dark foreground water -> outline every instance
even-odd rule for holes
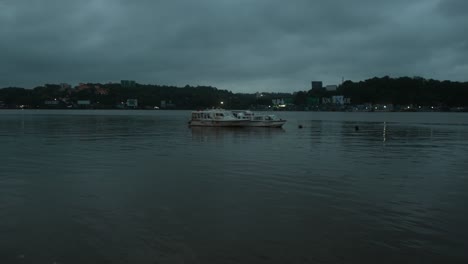
[[[0,263],[315,263],[468,263],[468,115],[452,113],[350,113],[280,112],[280,116],[289,120],[284,129],[253,129],[187,128],[188,111],[18,111],[2,110],[0,114]]]

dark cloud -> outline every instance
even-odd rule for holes
[[[468,17],[468,2],[464,0],[440,0],[438,6],[439,10],[444,14],[448,16],[462,16],[466,18],[467,15]]]
[[[49,82],[102,82],[134,79],[142,83],[210,85],[235,91],[294,91],[308,88],[311,80],[322,80],[329,85],[339,83],[342,78],[358,80],[376,76],[420,75],[424,77],[465,81],[468,68],[468,41],[464,30],[468,26],[466,1],[454,0],[376,1],[367,0],[347,1],[343,0],[325,1],[298,0],[290,2],[275,0],[251,0],[149,1],[84,0],[80,1],[38,0],[0,0],[0,33],[2,37],[0,44],[0,87],[15,85],[30,87]]]

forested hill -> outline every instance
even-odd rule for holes
[[[391,103],[397,105],[436,105],[459,106],[468,106],[468,82],[463,82],[441,81],[417,77],[409,78],[411,77],[391,78],[386,76],[382,78],[374,78],[359,82],[345,81],[337,90],[338,93],[350,98],[353,104],[368,103]]]
[[[70,107],[80,100],[88,100],[94,108],[114,108],[124,103],[129,99],[138,99],[138,108],[152,108],[160,105],[164,101],[169,108],[184,109],[192,109],[210,107],[222,107],[234,109],[243,109],[255,105],[272,105],[272,99],[288,99],[287,102],[297,106],[306,105],[313,101],[321,104],[323,98],[340,95],[350,99],[352,106],[366,103],[375,104],[410,105],[457,107],[461,106],[468,107],[468,82],[442,81],[417,77],[409,77],[391,78],[386,76],[379,78],[374,78],[359,82],[345,81],[334,91],[328,91],[324,89],[297,89],[286,87],[282,90],[292,89],[292,93],[259,93],[253,90],[251,94],[237,93],[208,86],[189,86],[181,87],[161,85],[147,85],[135,83],[132,87],[126,87],[118,83],[110,83],[106,84],[94,83],[81,84],[75,87],[55,84],[48,84],[30,89],[10,87],[0,89],[0,108],[16,108],[21,105],[30,108],[39,108],[51,106],[61,108]],[[54,100],[59,102],[54,105],[49,102]]]

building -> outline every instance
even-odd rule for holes
[[[91,101],[89,100],[78,100],[77,102],[77,106],[80,108],[90,108],[91,106]]]
[[[137,108],[138,106],[138,99],[127,99],[126,104],[127,107],[132,108]]]
[[[327,91],[336,91],[337,89],[337,85],[327,85],[326,88]]]
[[[121,80],[121,86],[127,88],[132,88],[136,86],[136,82],[133,80]]]
[[[108,94],[108,90],[105,88],[98,86],[94,87],[96,88],[95,93],[99,95],[106,95]]]
[[[337,96],[327,97],[323,97],[322,100],[322,104],[327,104],[340,105],[344,105],[352,103],[350,98],[346,98],[342,95],[335,95]]]
[[[92,87],[87,84],[83,83],[79,83],[79,84],[75,89],[78,91],[86,90],[91,88]]]
[[[44,101],[44,104],[48,106],[58,106],[60,103],[60,101],[56,100],[48,100]]]
[[[72,87],[70,84],[66,83],[60,83],[61,90],[65,90],[73,88]]]
[[[282,99],[272,99],[272,104],[275,105],[285,105],[284,99],[280,98]]]
[[[338,105],[344,105],[344,96],[340,95],[336,96],[332,96],[332,103]]]
[[[319,90],[323,89],[323,85],[322,81],[313,81],[311,82],[312,88],[312,90]]]
[[[177,106],[171,102],[173,101],[171,101],[161,100],[160,108],[165,109],[175,108]]]

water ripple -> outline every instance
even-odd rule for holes
[[[0,234],[0,263],[307,263],[375,263],[376,258],[388,263],[465,263],[468,237],[466,206],[468,182],[465,171],[468,166],[468,119],[466,115],[385,113],[349,113],[281,112],[277,114],[288,120],[283,129],[247,129],[187,128],[188,111],[0,111]]]

